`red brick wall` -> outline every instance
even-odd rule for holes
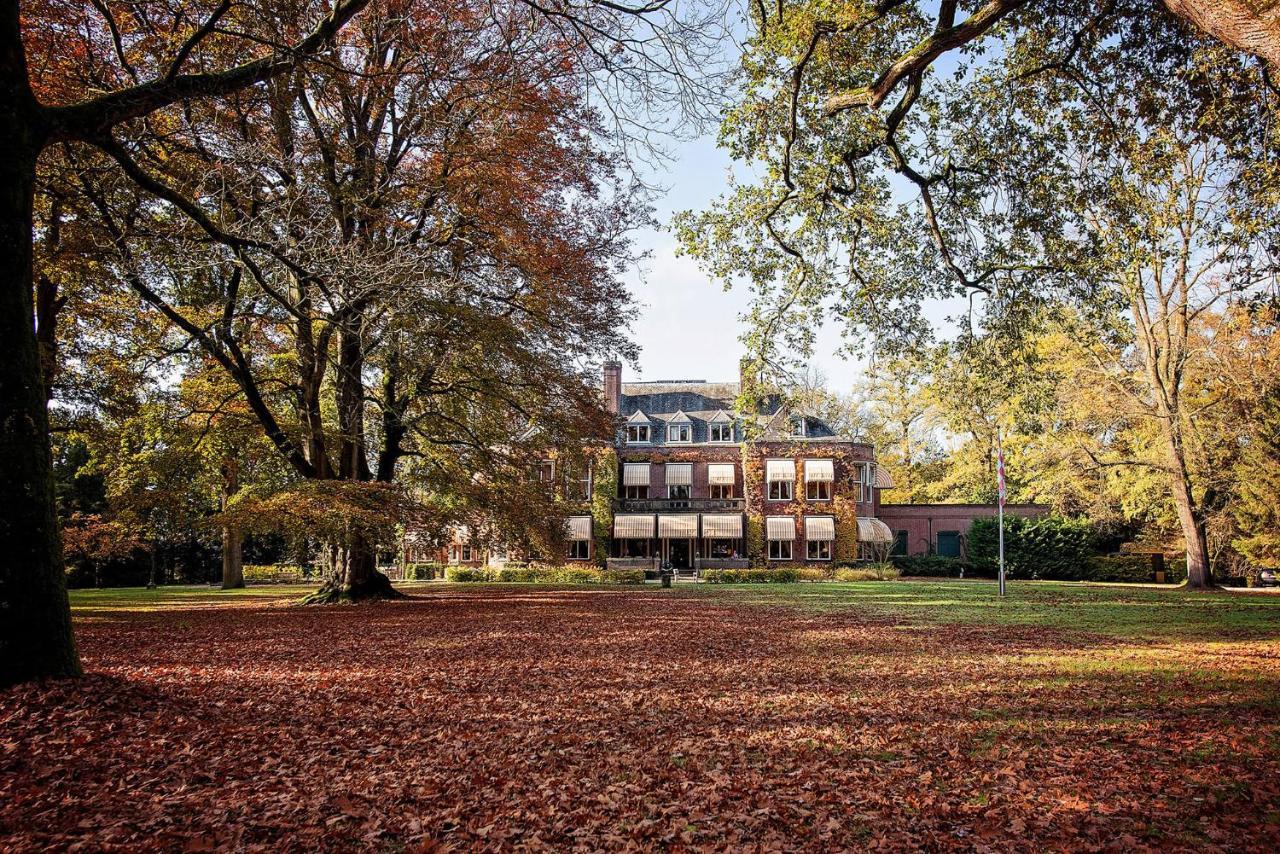
[[[881,504],[876,515],[896,534],[903,529],[908,532],[908,555],[932,554],[936,549],[938,531],[956,531],[960,533],[960,541],[963,550],[969,527],[973,520],[979,518],[995,518],[998,509],[995,504]],[[1035,504],[1010,504],[1005,507],[1006,514],[1027,517],[1039,516],[1049,512],[1048,506]]]

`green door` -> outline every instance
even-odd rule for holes
[[[940,531],[937,536],[937,554],[941,556],[957,558],[961,556],[961,548],[960,535],[958,531]]]

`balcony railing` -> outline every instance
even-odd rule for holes
[[[741,498],[727,499],[694,498],[678,499],[635,499],[617,498],[613,500],[614,512],[669,512],[674,511],[697,512],[741,512],[745,510],[745,500]]]

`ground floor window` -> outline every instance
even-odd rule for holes
[[[792,541],[788,540],[770,540],[768,551],[770,560],[791,560],[793,555]]]
[[[641,538],[642,539],[624,539],[615,541],[617,544],[618,557],[650,557],[651,553],[650,549],[651,545],[650,540]]]
[[[734,539],[711,539],[707,541],[707,557],[714,559],[730,559],[739,557],[738,541]]]
[[[457,546],[449,546],[449,561],[452,563],[457,563],[459,560],[459,550]]]
[[[831,560],[831,541],[827,540],[811,540],[807,542],[807,560]]]
[[[572,560],[585,560],[589,558],[589,541],[584,540],[569,541],[567,557]]]
[[[469,545],[465,545],[461,547],[461,562],[469,562],[473,560],[474,552],[473,547]]]
[[[891,555],[906,556],[908,553],[908,532],[905,530],[899,530],[895,532],[895,537]]]

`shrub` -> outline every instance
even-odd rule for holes
[[[404,573],[404,580],[408,581],[423,580],[431,580],[437,578],[443,578],[445,568],[443,564],[431,562],[407,563]]]
[[[962,570],[968,570],[967,564],[959,559],[937,555],[919,555],[917,556],[895,556],[892,560],[893,565],[899,570],[901,575],[924,577],[960,577]],[[971,574],[966,571],[966,575]]]
[[[490,580],[490,571],[484,568],[459,566],[448,566],[445,571],[445,580],[452,582],[484,582]]]
[[[737,584],[742,583],[793,583],[798,581],[800,577],[800,570],[793,568],[760,568],[758,569],[723,569],[707,570],[702,573],[703,580],[709,583]]]
[[[645,571],[642,569],[616,569],[602,571],[602,582],[612,584],[643,584],[645,581]]]
[[[525,583],[537,581],[537,569],[524,565],[509,565],[503,567],[489,570],[489,580],[502,583]]]
[[[1086,520],[1055,516],[1032,518],[1011,516],[1005,518],[1005,559],[1007,576],[1016,578],[1067,580],[1082,580],[1088,573],[1094,549],[1094,533],[1092,524]],[[973,520],[968,534],[967,557],[976,574],[992,576],[998,573],[998,521],[992,517]]]
[[[873,563],[860,567],[844,568],[836,569],[835,580],[842,582],[891,580],[900,577],[901,573],[892,563],[886,562],[882,563]]]
[[[1150,583],[1154,581],[1154,572],[1150,556],[1145,554],[1120,554],[1109,556],[1094,556],[1089,563],[1083,580],[1102,582],[1137,583]],[[1185,579],[1185,563],[1181,564],[1165,559],[1165,575],[1167,583],[1177,583]]]
[[[306,575],[301,568],[295,565],[276,564],[274,565],[243,565],[243,577],[246,583],[255,583],[259,584],[270,583],[300,583]]]
[[[801,567],[796,570],[799,581],[813,582],[830,581],[833,576],[826,569],[811,567]]]

